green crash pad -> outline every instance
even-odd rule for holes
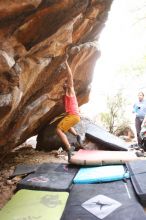
[[[49,192],[43,191],[23,190],[19,190],[12,198],[4,207],[0,212],[0,220],[37,220],[60,220],[61,217],[65,207],[67,200],[69,194],[66,192]]]

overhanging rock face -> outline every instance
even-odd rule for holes
[[[88,102],[88,97],[90,90],[90,84],[92,80],[92,76],[95,63],[100,54],[96,45],[99,34],[106,21],[112,0],[29,0],[16,1],[6,0],[0,1],[0,152],[0,156],[4,156],[8,152],[31,136],[38,133],[41,128],[54,117],[63,111],[63,106],[62,101],[63,91],[62,87],[66,77],[66,73],[62,65],[64,61],[64,56],[67,50],[69,56],[69,63],[73,73],[74,83],[79,105]]]

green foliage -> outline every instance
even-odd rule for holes
[[[127,120],[124,116],[125,110],[126,101],[124,97],[123,96],[122,91],[120,90],[113,96],[108,96],[107,99],[107,111],[100,114],[101,121],[106,128],[110,133],[114,133],[117,129],[117,127],[121,125],[124,121],[128,121]]]

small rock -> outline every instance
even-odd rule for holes
[[[8,180],[5,182],[9,185],[13,185],[14,184],[12,180]]]

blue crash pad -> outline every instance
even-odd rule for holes
[[[129,173],[128,173],[123,165],[110,165],[108,166],[102,166],[94,167],[80,168],[80,169],[76,175],[73,181],[75,182],[73,183],[83,183],[81,184],[88,183],[105,182],[113,181],[117,180],[126,179],[124,178],[129,178]]]

